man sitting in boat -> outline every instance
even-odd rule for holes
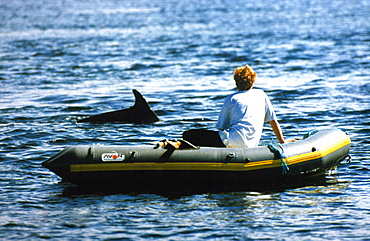
[[[264,123],[269,122],[279,142],[283,143],[287,142],[284,138],[277,118],[270,100],[266,93],[260,89],[253,89],[257,74],[249,65],[236,68],[234,72],[234,79],[238,92],[234,93],[227,97],[220,112],[216,127],[218,128],[218,131],[207,130],[203,129],[196,129],[188,130],[183,133],[183,139],[195,145],[200,146],[238,148],[253,147],[258,146],[262,133]]]

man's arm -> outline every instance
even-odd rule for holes
[[[274,132],[274,133],[279,141],[280,144],[285,143],[285,142],[282,132],[281,128],[277,120],[271,120],[273,121],[269,121],[269,123],[271,126]]]

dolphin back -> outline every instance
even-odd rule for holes
[[[156,122],[160,120],[157,116],[151,109],[149,105],[140,92],[134,89],[131,91],[133,91],[135,98],[135,103],[132,107],[125,109],[114,111],[104,113],[96,115],[83,119],[76,121],[79,123],[87,122],[98,123],[116,122],[129,123],[152,123]]]

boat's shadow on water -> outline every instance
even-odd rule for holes
[[[68,185],[64,187],[61,195],[65,197],[72,197],[88,195],[103,195],[126,194],[155,194],[170,197],[178,197],[206,193],[215,193],[213,194],[232,192],[252,192],[269,193],[282,192],[286,190],[299,188],[309,186],[325,186],[337,184],[338,182],[336,175],[330,175],[322,174],[320,175],[312,176],[298,179],[281,181],[280,182],[260,184],[252,183],[243,183],[236,185],[228,185],[210,186],[199,185],[197,186],[187,186],[183,185],[175,186],[171,185],[163,186],[154,185],[143,187],[145,186],[137,186],[133,187],[127,186],[84,186]]]

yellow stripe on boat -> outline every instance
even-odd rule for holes
[[[197,163],[191,162],[172,162],[158,163],[152,162],[130,163],[109,163],[87,164],[74,164],[70,165],[70,172],[85,172],[118,171],[159,171],[164,170],[169,171],[173,170],[186,171],[245,171],[281,167],[281,159],[276,160],[267,160],[245,163],[224,163],[216,162],[218,163],[201,162]],[[323,157],[351,143],[349,138],[345,138],[324,149],[317,151],[286,158],[285,161],[289,165],[305,162]]]
[[[252,162],[252,164],[236,163],[193,163],[179,162],[157,163],[153,162],[137,163],[114,163],[92,164],[74,164],[70,166],[70,172],[82,172],[105,171],[136,171],[134,170],[143,171],[148,170],[157,171],[166,170],[170,171],[172,170],[201,171],[242,171],[260,169],[277,167],[281,166],[280,160],[271,160],[267,161]]]
[[[285,159],[286,163],[290,165],[299,163],[323,157],[350,144],[350,138],[348,137],[339,141],[324,149],[317,151],[309,153],[307,153],[291,157],[289,157]]]

